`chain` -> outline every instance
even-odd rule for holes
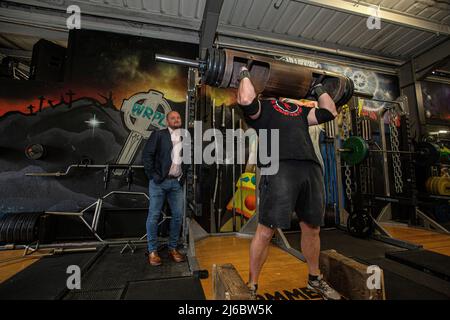
[[[405,116],[404,119],[406,131],[407,141],[408,147],[408,151],[411,151],[411,147],[413,143],[410,130],[409,116]],[[415,167],[411,157],[410,156],[409,167],[409,179],[410,186],[415,186],[416,181],[415,176]]]
[[[348,199],[351,201],[352,199],[351,172],[349,164],[345,164],[345,172],[344,170],[345,178],[345,183],[346,187],[345,191]],[[342,124],[342,128],[343,132],[342,137],[345,140],[349,138],[348,117],[349,106],[348,108],[343,108],[342,113],[342,119],[343,123]]]
[[[360,178],[360,184],[361,192],[363,193],[367,193],[367,166],[366,166],[362,164],[362,165],[359,166]],[[362,136],[365,140],[366,138],[362,132],[363,132],[362,127],[364,124],[366,120],[363,120],[361,117],[357,116],[356,119],[356,124],[357,122],[356,128],[357,132],[357,136]],[[367,160],[364,162],[367,163]]]
[[[394,176],[394,183],[395,189],[397,193],[402,193],[403,189],[402,170],[399,150],[399,143],[398,130],[395,124],[396,116],[394,109],[388,110],[389,124],[390,136],[392,155],[393,166]]]

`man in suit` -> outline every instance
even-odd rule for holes
[[[145,146],[142,156],[146,174],[149,179],[149,210],[146,224],[148,244],[148,260],[150,265],[154,266],[158,266],[162,264],[161,258],[158,254],[158,238],[157,234],[158,226],[158,222],[165,199],[167,198],[172,214],[171,218],[169,240],[168,245],[169,253],[169,257],[176,262],[181,262],[186,259],[177,249],[177,243],[178,243],[183,216],[183,201],[184,201],[182,185],[185,177],[184,167],[181,163],[181,158],[182,142],[180,134],[180,129],[182,125],[181,116],[177,111],[172,111],[167,114],[166,119],[168,128],[156,131],[152,133]]]

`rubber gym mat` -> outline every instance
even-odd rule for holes
[[[75,290],[71,290],[64,298],[64,300],[119,300],[122,295],[123,291],[123,289],[113,289],[111,290],[105,290],[89,291]]]
[[[385,257],[390,259],[409,266],[416,269],[429,273],[447,281],[450,281],[450,257],[445,255],[430,251],[421,249],[422,250],[412,250],[404,252],[387,252]]]
[[[154,280],[150,280],[131,282],[126,287],[122,298],[125,300],[204,300],[206,299],[199,279],[195,277],[184,277],[180,278],[160,279]]]
[[[69,253],[42,258],[17,274],[0,284],[0,300],[20,300],[18,299],[31,300],[37,299],[44,300],[49,300],[58,299],[65,290],[67,290],[66,283],[68,276],[67,269],[69,265],[78,265],[82,271],[101,253],[100,249],[95,252],[79,253]]]
[[[386,299],[391,300],[446,300],[450,299],[450,287],[447,282],[441,279],[417,270],[386,258],[378,258],[365,260],[355,259],[363,263],[370,265],[377,265],[383,269],[386,295]]]
[[[164,263],[161,266],[153,267],[149,265],[145,255],[146,249],[145,245],[137,247],[134,253],[128,251],[122,254],[120,252],[124,246],[111,246],[106,249],[102,256],[98,258],[88,271],[83,275],[81,280],[83,292],[119,289],[124,289],[128,282],[166,278],[191,276],[190,270],[187,262],[177,263],[170,260],[167,255],[167,249],[159,253]],[[71,298],[68,294],[64,299]]]
[[[320,231],[321,245],[321,251],[333,249],[347,257],[365,259],[384,258],[386,252],[403,251],[406,249],[401,248],[379,241],[372,239],[362,239],[351,236],[347,232],[337,229],[324,229]],[[295,233],[289,233],[285,235],[292,248],[300,251],[300,232]]]

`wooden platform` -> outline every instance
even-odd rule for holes
[[[270,245],[269,256],[263,268],[260,278],[258,292],[263,299],[273,298],[291,300],[298,300],[321,299],[318,295],[306,289],[308,274],[307,265],[301,261],[274,245]],[[248,281],[249,267],[249,253],[250,239],[243,238],[239,238],[232,236],[220,236],[218,237],[209,237],[199,241],[196,244],[196,253],[199,264],[202,269],[207,269],[211,274],[213,264],[219,264],[232,263],[239,273],[245,282]],[[207,299],[212,299],[213,295],[212,288],[212,279],[210,278],[202,280],[202,284]]]
[[[268,259],[262,271],[259,291],[261,298],[270,299],[290,299],[297,300],[320,299],[320,297],[306,289],[307,279],[307,265],[276,246],[271,245]],[[201,269],[207,269],[211,273],[213,264],[219,264],[232,263],[237,269],[244,281],[248,280],[249,251],[250,239],[227,236],[211,237],[196,242],[196,253]],[[384,226],[395,238],[422,245],[426,249],[450,256],[450,236],[426,230],[404,226],[385,225]],[[40,258],[28,259],[22,259],[7,261],[12,258],[21,258],[24,250],[0,251],[0,283],[36,262]],[[207,299],[212,299],[212,283],[211,278],[201,280]]]
[[[386,224],[382,224],[385,229],[395,238],[401,240],[407,241],[412,243],[417,244],[423,245],[424,249],[432,251],[445,255],[450,256],[450,235],[435,232],[423,229],[405,226],[397,226]]]
[[[29,258],[31,257],[23,257],[23,250],[10,250],[6,251],[0,251],[0,283],[1,283],[8,279],[17,273],[23,270],[32,264],[39,260],[39,257]]]

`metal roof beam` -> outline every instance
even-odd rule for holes
[[[335,45],[333,46],[327,43],[323,43],[315,41],[309,41],[282,35],[275,36],[271,33],[260,30],[256,31],[251,30],[240,27],[219,25],[218,30],[218,34],[226,36],[257,41],[263,43],[271,43],[295,48],[299,48],[314,51],[355,59],[364,60],[387,65],[392,65],[398,67],[404,64],[405,61],[392,58],[378,56],[363,52],[351,51]]]
[[[398,13],[385,8],[380,8],[380,12],[381,24],[383,21],[419,30],[431,32],[443,35],[450,35],[450,26],[443,23],[441,24],[430,20],[417,17],[412,15]],[[342,12],[359,15],[363,17],[367,17],[371,16],[372,9],[374,5],[362,3],[363,2],[354,2],[338,0],[293,0],[298,2]]]
[[[419,56],[414,58],[413,59],[413,63],[414,69],[416,76],[416,80],[421,80],[430,74],[434,69],[438,68],[447,64],[450,58],[450,40],[447,40]]]
[[[32,51],[23,50],[4,48],[0,48],[0,53],[6,55],[4,56],[9,56],[13,57],[22,58],[29,60],[30,60],[32,55]]]
[[[203,58],[206,52],[206,49],[213,45],[217,28],[219,22],[219,18],[220,14],[223,4],[224,0],[207,0],[206,2],[201,25],[200,30],[199,56]]]
[[[68,30],[66,24],[66,20],[69,15],[64,10],[48,10],[48,8],[29,6],[24,10],[23,6],[9,2],[7,7],[2,8],[0,12],[0,28],[2,33],[10,33],[24,35],[45,37],[51,40],[67,40]],[[154,38],[198,44],[199,40],[197,31],[186,29],[181,29],[169,26],[154,25],[152,19],[145,23],[138,23],[116,18],[97,16],[93,16],[86,13],[82,14],[82,29],[96,30]]]

